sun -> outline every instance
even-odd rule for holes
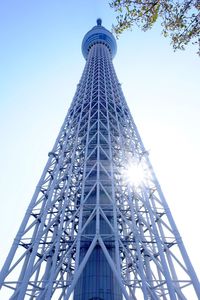
[[[129,164],[124,172],[124,178],[127,183],[133,186],[138,187],[141,185],[144,180],[144,171],[141,165],[142,164],[133,163],[129,163]]]

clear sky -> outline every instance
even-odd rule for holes
[[[97,17],[101,17],[106,28],[110,29],[115,20],[114,12],[109,8],[107,1],[101,0],[36,0],[32,1],[22,0],[0,1],[0,136],[1,145],[0,152],[0,184],[1,188],[0,199],[0,267],[2,265],[26,210],[47,159],[47,155],[53,145],[72,99],[83,69],[85,62],[81,52],[81,44],[84,34],[95,25]],[[154,29],[146,33],[135,30],[124,33],[117,42],[118,46],[118,51],[114,61],[116,71],[128,103],[146,148],[150,153],[150,158],[189,254],[198,275],[200,275],[199,243],[200,213],[200,140],[199,132],[200,124],[200,66],[199,59],[195,53],[197,49],[193,46],[189,47],[186,51],[174,53],[168,40],[160,36],[161,27],[157,24]]]

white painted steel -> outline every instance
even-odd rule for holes
[[[107,45],[99,40],[89,48],[86,65],[72,103],[47,163],[9,254],[0,275],[0,282],[2,289],[10,291],[10,299],[68,299],[76,286],[95,248],[100,247],[121,289],[121,293],[126,300],[131,299],[174,299],[200,299],[200,289],[199,282],[186,251],[149,159],[125,100],[112,63],[112,56]],[[143,171],[144,176],[139,184],[129,182],[126,177],[126,169],[133,163],[140,166]],[[81,248],[86,240],[88,244],[88,251],[81,262]],[[87,229],[94,223],[96,231],[87,233]],[[109,249],[111,244],[114,250],[113,256]]]

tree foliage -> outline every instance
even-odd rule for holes
[[[193,0],[189,1],[183,0],[176,0],[178,1],[168,0],[114,0],[110,2],[110,6],[117,12],[117,24],[112,28],[118,37],[125,29],[132,28],[136,25],[144,31],[148,30],[154,25],[157,20],[160,20],[162,27],[162,33],[165,37],[169,36],[174,50],[181,49],[185,49],[185,47],[189,42],[198,44],[198,53],[200,56],[200,0]]]

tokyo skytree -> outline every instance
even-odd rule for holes
[[[153,169],[125,99],[112,62],[117,50],[116,42],[112,33],[102,26],[102,22],[99,18],[96,25],[83,37],[82,50],[86,63],[73,100],[52,150],[48,153],[48,160],[12,246],[0,274],[0,299],[23,300],[21,299],[56,300],[132,300],[160,300],[191,300],[200,299],[200,285]]]

